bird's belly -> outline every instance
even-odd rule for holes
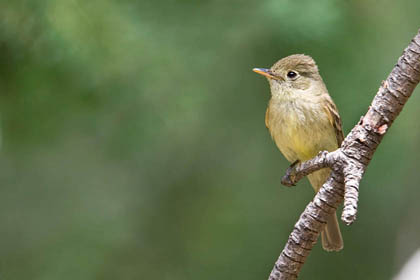
[[[304,161],[309,159],[315,156],[320,150],[317,149],[318,145],[314,143],[315,137],[303,129],[301,130],[297,129],[293,129],[286,127],[273,135],[274,140],[279,149],[290,162],[293,162],[297,160]]]
[[[329,121],[327,116],[323,114],[306,116],[308,115],[299,115],[299,112],[290,112],[274,119],[278,120],[271,124],[270,132],[276,144],[285,157],[291,162],[298,160],[301,161],[305,161],[310,159],[317,155],[320,151],[325,150],[331,151],[337,149],[337,141],[334,129]]]

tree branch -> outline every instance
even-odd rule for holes
[[[317,170],[327,167],[332,169],[330,177],[302,213],[291,234],[270,275],[269,280],[296,279],[306,259],[317,240],[320,233],[325,226],[327,217],[335,212],[344,199],[344,207],[341,218],[348,226],[355,221],[356,217],[360,181],[378,145],[400,112],[420,80],[420,30],[404,51],[388,77],[382,84],[372,102],[367,113],[352,130],[347,136],[338,150],[330,153],[322,152],[315,158],[300,164],[287,171],[286,175],[281,181],[287,185],[293,185],[303,177]]]
[[[292,164],[287,170],[285,175],[281,181],[282,184],[288,186],[295,186],[297,182],[306,176],[314,172],[326,167],[333,168],[336,163],[338,162],[341,155],[342,154],[337,151],[329,153],[326,151],[322,151],[315,157],[309,160],[302,163],[296,164]]]

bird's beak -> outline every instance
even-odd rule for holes
[[[275,79],[278,77],[275,77],[273,73],[272,73],[270,69],[260,68],[253,68],[253,71],[257,73],[267,77],[267,78],[271,78]]]

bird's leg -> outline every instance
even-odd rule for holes
[[[296,161],[292,163],[286,171],[286,173],[283,177],[281,181],[282,184],[286,186],[291,187],[296,185],[295,181],[296,173],[295,166],[301,162],[298,160],[296,160]]]

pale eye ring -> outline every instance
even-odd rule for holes
[[[293,71],[289,71],[287,74],[287,77],[291,79],[295,79],[298,75],[297,72]]]

